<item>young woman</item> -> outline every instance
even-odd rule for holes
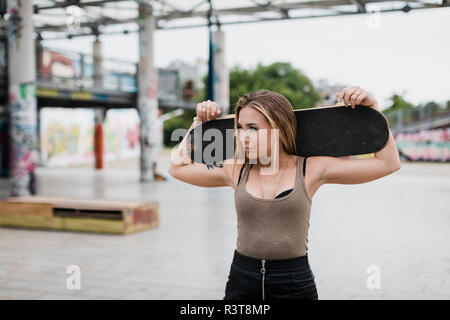
[[[237,213],[237,242],[225,291],[225,299],[318,299],[315,278],[308,261],[308,233],[310,213],[313,196],[321,186],[327,183],[340,184],[357,184],[372,181],[392,173],[402,167],[391,131],[387,144],[371,158],[351,159],[323,156],[308,156],[308,170],[306,170],[306,159],[295,154],[296,119],[291,104],[283,95],[267,90],[260,90],[245,95],[238,100],[235,111],[236,150],[234,159],[225,160],[223,167],[208,167],[203,164],[192,162],[187,154],[186,136],[172,155],[172,161],[169,172],[174,178],[197,186],[210,187],[231,186],[235,191],[235,206]],[[346,106],[364,105],[380,111],[374,98],[359,87],[351,86],[336,93],[338,101],[344,100]],[[221,113],[216,103],[208,100],[197,105],[197,115],[191,129],[199,122],[213,120]],[[245,151],[242,157],[242,145]]]

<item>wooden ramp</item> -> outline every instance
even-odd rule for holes
[[[156,227],[159,225],[159,202],[147,202],[100,200],[91,200],[36,196],[27,196],[25,197],[9,197],[0,202],[0,226],[27,228],[50,229],[60,230],[94,232],[120,234],[126,234]]]

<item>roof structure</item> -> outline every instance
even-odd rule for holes
[[[208,26],[208,16],[210,16],[212,25],[220,26],[222,25],[252,23],[293,19],[307,19],[317,17],[322,17],[402,11],[406,13],[412,10],[449,7],[448,0],[423,0],[401,1],[371,0],[228,0],[97,0],[33,0],[35,29],[41,38],[45,40],[55,38],[134,32],[138,31],[139,5],[151,5],[156,21],[157,29],[170,29],[204,27]]]

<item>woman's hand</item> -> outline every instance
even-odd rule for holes
[[[350,86],[341,90],[341,91],[335,94],[339,103],[343,98],[346,107],[349,103],[353,109],[358,105],[368,106],[378,111],[380,111],[377,101],[368,93],[365,90],[358,86]]]
[[[197,114],[197,119],[202,122],[209,121],[216,119],[221,113],[221,111],[218,107],[217,103],[209,100],[208,100],[197,104],[196,110]]]

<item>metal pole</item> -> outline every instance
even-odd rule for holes
[[[208,0],[209,5],[208,16],[207,14],[208,19],[209,41],[209,57],[208,72],[207,99],[214,101],[214,68],[213,42],[212,33],[212,24],[211,20],[212,12],[212,5],[211,0]]]
[[[103,71],[102,44],[102,43],[97,36],[97,38],[93,43],[93,75],[94,79],[93,83],[95,88],[103,88]]]

